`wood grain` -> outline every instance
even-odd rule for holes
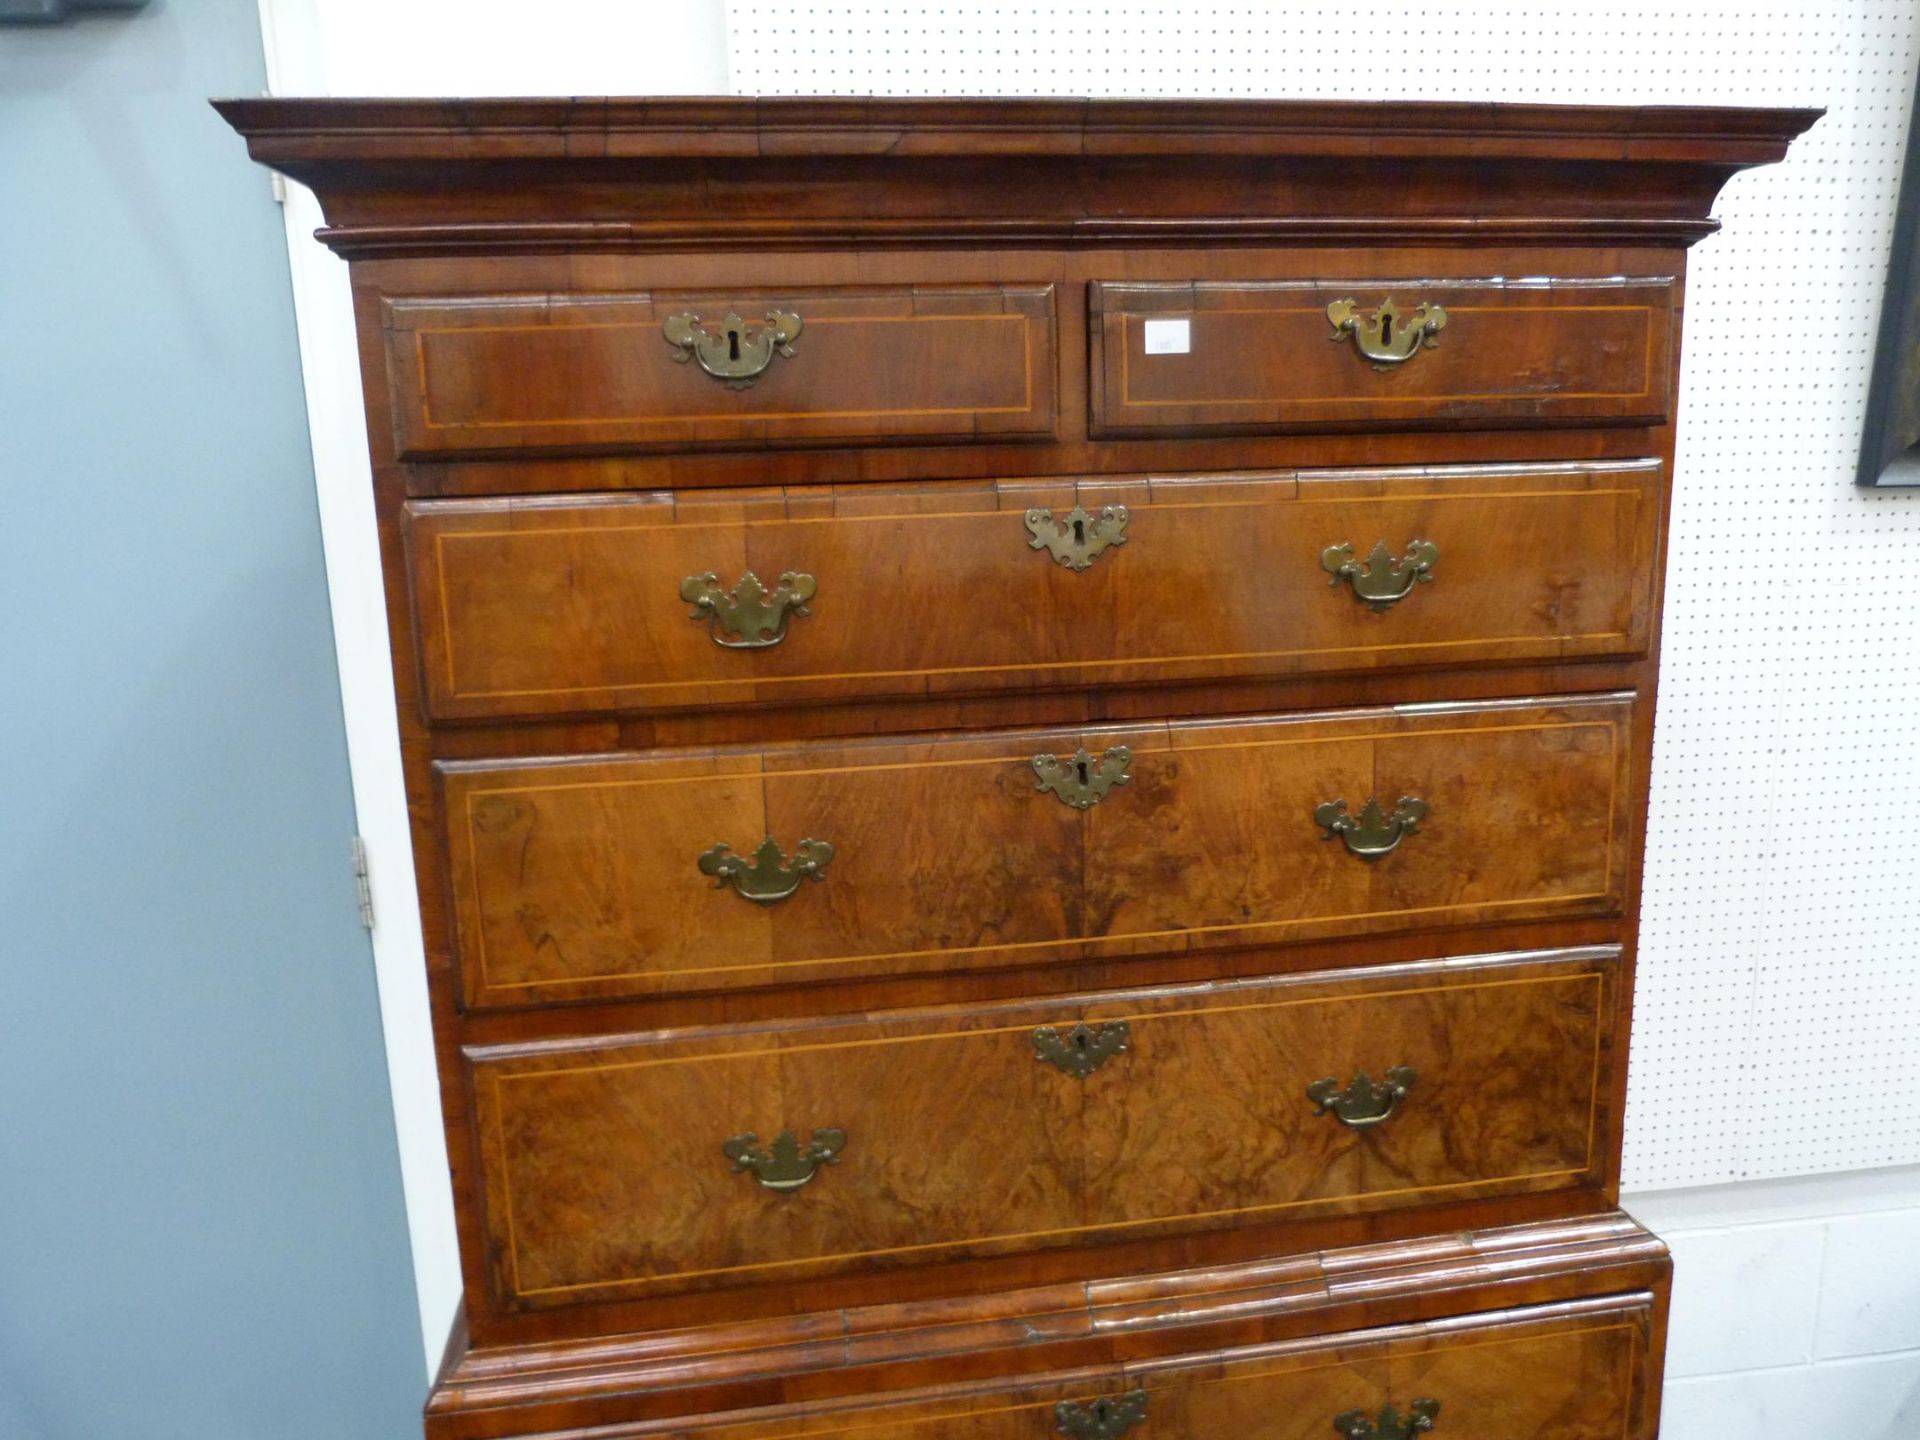
[[[254,156],[315,187],[352,281],[405,774],[466,1304],[427,1410],[432,1440],[820,1429],[872,1408],[877,1427],[1005,1430],[1012,1409],[1173,1374],[1147,1430],[1331,1433],[1317,1380],[1202,1395],[1251,1346],[1301,1346],[1360,1378],[1366,1404],[1446,1383],[1441,1433],[1653,1437],[1668,1291],[1666,1258],[1616,1201],[1686,255],[1731,174],[1780,157],[1814,111],[1346,103],[846,99],[222,101]],[[1570,1054],[1450,996],[1395,1002],[1376,1033],[1434,1052],[1423,1075],[1469,1077],[1477,1099],[1322,1156],[1333,1121],[1258,1166],[1236,1123],[1280,1132],[1287,1086],[1258,1082],[1308,1052],[1385,1065],[1344,1026],[1226,1016],[1244,988],[1376,983],[1395,966],[1484,970],[1464,955],[1602,946],[1605,1000],[1539,1018],[1599,1041],[1580,1176],[1543,1178],[1572,1148]],[[630,1286],[632,1264],[754,1246],[687,1208],[691,1171],[635,1179],[636,1145],[672,1150],[679,1120],[809,1126],[822,1097],[919,1119],[936,1148],[889,1153],[886,1196],[844,1204],[880,1151],[850,1150],[785,1219],[808,1276],[701,1285],[684,1270],[607,1298],[532,1305],[505,1285],[496,1180],[510,1139],[534,1196],[528,1271]],[[778,650],[722,658],[655,580],[753,567],[771,581],[804,544],[824,588]],[[734,392],[672,360],[652,307],[671,296],[734,306],[804,297],[809,328],[752,390]],[[1061,1095],[993,1071],[990,1014],[1135,1016],[1140,1047]],[[1443,537],[1436,581],[1379,616],[1296,570],[1295,547],[1334,501],[1381,533],[1315,536],[1310,546]],[[769,911],[699,886],[683,846],[795,839],[819,821],[844,845],[827,879]],[[1424,291],[1454,312],[1438,346],[1385,373],[1269,308],[1284,297],[1418,304]],[[1022,506],[1134,506],[1135,537],[1078,576],[1001,543]],[[1295,827],[1332,788],[1429,799],[1423,831],[1372,866]],[[1084,817],[1032,793],[1027,749],[1136,747],[1135,780]],[[899,1244],[916,1177],[976,1185],[972,1212],[942,1187],[907,1241],[983,1247],[929,1264],[828,1261],[827,1247]],[[1012,350],[973,333],[964,355],[900,336],[944,304],[1025,332],[1023,411],[1007,409]],[[682,1086],[662,1112],[613,1060],[700,1050],[754,1084]],[[584,1069],[504,1129],[479,1120],[495,1078],[565,1057]],[[1135,367],[1136,320],[1172,296],[1203,342],[1172,366]],[[1622,1318],[1631,1370],[1609,1369],[1612,1340],[1522,1351],[1450,1343]],[[952,1046],[960,1066],[900,1082],[874,1055]],[[1100,1240],[1020,1248],[1003,1227],[1048,1214]],[[856,1034],[847,1074],[795,1048],[795,1035]],[[1473,1170],[1481,1151],[1514,1157],[1518,1183]],[[961,1119],[970,1105],[1009,1133],[1004,1147]],[[1194,1207],[1276,1204],[1215,1224]],[[1544,704],[1575,724],[1516,727]],[[1378,288],[1321,297],[1327,276]]]
[[[1318,428],[1346,424],[1415,428],[1479,421],[1512,425],[1533,422],[1656,423],[1666,416],[1677,289],[1673,276],[1630,279],[1428,280],[1341,278],[1253,283],[1093,283],[1089,288],[1093,435]],[[1405,321],[1421,306],[1442,306],[1446,327],[1403,363],[1376,368],[1330,326],[1328,304],[1345,299],[1369,313],[1390,298]],[[1192,347],[1183,354],[1146,354],[1145,321],[1168,316],[1188,320]]]
[[[1531,917],[1617,914],[1624,898],[1629,702],[1602,698],[1405,712],[834,744],[598,760],[445,765],[441,776],[466,996],[476,1006],[727,989],[860,976],[990,968]],[[749,903],[699,870],[695,859],[719,842],[747,855],[769,836],[789,854],[807,838],[836,847],[824,876],[771,907]],[[1312,818],[1320,803],[1344,798],[1353,814],[1376,794],[1390,811],[1403,794],[1427,800],[1427,819],[1388,857],[1356,859]],[[1038,789],[1031,757],[1131,749],[1130,780],[1086,812]]]
[[[246,136],[251,155],[316,189],[330,225],[322,238],[350,257],[560,252],[886,248],[958,241],[975,246],[1312,242],[1332,237],[1390,249],[1420,243],[1498,244],[1519,238],[1571,248],[1633,240],[1683,246],[1712,231],[1712,198],[1736,170],[1777,160],[1820,111],[1650,106],[1604,107],[1329,101],[736,98],[695,99],[405,100],[219,100],[219,112]]]
[[[1651,462],[986,482],[491,502],[416,502],[408,507],[408,545],[427,703],[434,717],[464,719],[994,692],[1639,653],[1647,644],[1660,470]],[[787,570],[813,575],[819,590],[777,646],[742,651],[719,646],[678,595],[683,577],[714,572],[729,589],[749,569],[771,585]],[[1381,613],[1330,581],[1320,556],[1330,545],[1351,544],[1359,557],[1385,542],[1397,559],[1415,539],[1439,547],[1432,581]],[[1125,539],[1076,572],[1034,548],[1025,515],[1043,508],[1059,523],[1074,509],[1126,508]]]
[[[541,1432],[568,1417],[587,1424],[626,1419],[634,1436],[683,1426],[714,1407],[714,1385],[752,1392],[762,1408],[735,1419],[778,1433],[818,1412],[853,1423],[873,1411],[1018,1390],[995,1361],[1016,1356],[1033,1383],[1117,1383],[1128,1373],[1151,1377],[1161,1357],[1211,1356],[1224,1349],[1270,1354],[1368,1327],[1364,1338],[1375,1341],[1535,1323],[1627,1319],[1644,1348],[1626,1392],[1635,1440],[1654,1434],[1668,1264],[1664,1248],[1619,1213],[1435,1235],[1075,1285],[1036,1285],[985,1295],[856,1308],[811,1316],[773,1316],[664,1332],[463,1353],[442,1377],[428,1412],[432,1440],[475,1440],[509,1406],[522,1434]]]
[[[510,450],[683,447],[718,444],[751,448],[798,441],[884,441],[1048,435],[1054,417],[1054,288],[1043,283],[1019,287],[914,286],[862,291],[757,290],[573,295],[538,294],[390,299],[384,324],[400,454],[411,457]],[[675,314],[700,316],[711,333],[731,310],[757,328],[773,309],[798,314],[804,323],[789,357],[775,354],[763,372],[739,389],[707,373],[664,339],[662,325]]]
[[[1564,1437],[1568,1440],[1614,1440],[1643,1435],[1634,1401],[1646,1362],[1646,1305],[1635,1298],[1609,1304],[1496,1313],[1469,1324],[1412,1326],[1168,1359],[1106,1372],[1046,1376],[1011,1391],[975,1385],[934,1397],[895,1400],[682,1429],[705,1440],[742,1440],[771,1433],[819,1440],[856,1434],[891,1440],[1056,1440],[1055,1406],[1146,1391],[1145,1418],[1128,1433],[1149,1440],[1156,1436],[1258,1436],[1265,1440],[1325,1440],[1335,1416],[1357,1409],[1378,1420],[1382,1406],[1393,1403],[1402,1414],[1418,1398],[1439,1401],[1438,1435],[1454,1430],[1476,1437]],[[615,1434],[658,1434],[657,1427]]]
[[[1599,949],[1570,955],[1405,967],[986,1007],[919,1018],[756,1027],[471,1057],[501,1300],[536,1307],[850,1273],[977,1255],[1416,1203],[1445,1196],[1506,1194],[1596,1185],[1612,1118],[1603,1114],[1618,954]],[[738,1134],[808,1133],[824,1126],[846,1131],[846,1148],[797,1192],[774,1194],[729,1166],[720,1144]],[[1358,1131],[1315,1109],[1308,1084],[1411,1065],[1418,1076],[1402,1105],[1379,1126]],[[1034,1030],[1126,1021],[1130,1046],[1082,1081],[1036,1059]]]

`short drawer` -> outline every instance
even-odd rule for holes
[[[476,502],[413,502],[406,519],[425,705],[435,719],[491,718],[1029,690],[1637,654],[1648,644],[1662,467],[1650,462],[1459,467],[1046,482],[994,482]]]
[[[740,1027],[467,1052],[487,1198],[487,1229],[503,1302],[519,1309],[659,1295],[1461,1199],[1602,1186],[1617,1118],[1611,1113],[1619,951],[1598,947],[863,1018]]]
[[[667,447],[755,448],[796,443],[850,444],[1049,436],[1055,419],[1054,288],[1035,286],[895,286],[867,290],[679,292],[390,298],[384,304],[383,327],[399,455],[406,457],[513,452],[652,450]]]
[[[1653,424],[1669,414],[1677,284],[1666,276],[1613,279],[1330,279],[1321,281],[1192,284],[1096,282],[1090,289],[1091,419],[1093,434],[1110,437],[1224,431],[1252,432],[1383,426],[1402,428],[1512,427],[1536,423]]]
[[[844,742],[574,760],[444,763],[439,770],[465,997],[478,1006],[799,984],[852,977],[974,970],[1510,919],[1617,914],[1623,899],[1630,818],[1639,809],[1630,768],[1631,696],[1350,711],[1336,715]]]

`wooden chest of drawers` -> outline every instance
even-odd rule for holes
[[[1729,174],[1780,157],[1810,112],[1253,103],[715,101],[223,101],[257,158],[315,186],[353,276],[402,732],[466,1286],[466,1313],[426,1412],[430,1437],[968,1435],[986,1439],[1653,1436],[1669,1274],[1663,1248],[1615,1209],[1686,252]]]

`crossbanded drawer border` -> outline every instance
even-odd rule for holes
[[[1016,1252],[1020,1242],[1070,1236],[1098,1238],[1201,1232],[1237,1217],[1280,1218],[1303,1212],[1375,1214],[1415,1195],[1440,1200],[1570,1188],[1584,1176],[1599,1184],[1609,1153],[1600,1146],[1602,1123],[1613,1101],[1613,1033],[1623,1004],[1624,946],[1611,943],[1472,955],[1224,980],[888,1011],[462,1047],[461,1055],[477,1126],[494,1126],[486,1186],[490,1204],[499,1201],[510,1302],[540,1308],[583,1300],[636,1298],[652,1290],[673,1295],[689,1281],[724,1275],[774,1281],[851,1261],[925,1254],[937,1264],[942,1251],[972,1255]],[[1480,1178],[1266,1203],[1184,1215],[1102,1222],[724,1266],[678,1270],[666,1274],[529,1286],[521,1284],[501,1089],[514,1081],[763,1058],[855,1047],[905,1045],[1028,1033],[1039,1014],[1127,1020],[1134,1025],[1222,1013],[1373,1002],[1398,998],[1566,984],[1592,985],[1592,1057],[1587,1093],[1584,1163]],[[591,1063],[589,1057],[653,1046],[721,1045],[766,1036],[762,1049],[729,1049]],[[940,1029],[941,1023],[1023,1011],[1021,1023]],[[1274,999],[1176,1009],[1186,997],[1231,997],[1270,993]],[[891,1024],[924,1026],[918,1034],[832,1039]],[[1288,992],[1346,985],[1355,990],[1287,998]],[[781,1036],[817,1031],[817,1042],[782,1046]]]

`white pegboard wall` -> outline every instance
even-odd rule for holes
[[[1851,486],[1920,44],[1920,8],[1904,0],[1667,3],[1239,4],[905,4],[729,0],[729,60],[735,93],[1208,96],[1827,106],[1828,114],[1782,164],[1735,178],[1716,208],[1727,229],[1693,251],[1626,1155],[1630,1189],[1920,1162],[1920,1092],[1903,1081],[1920,1063],[1920,882],[1899,808],[1920,786],[1920,494],[1865,494]]]

